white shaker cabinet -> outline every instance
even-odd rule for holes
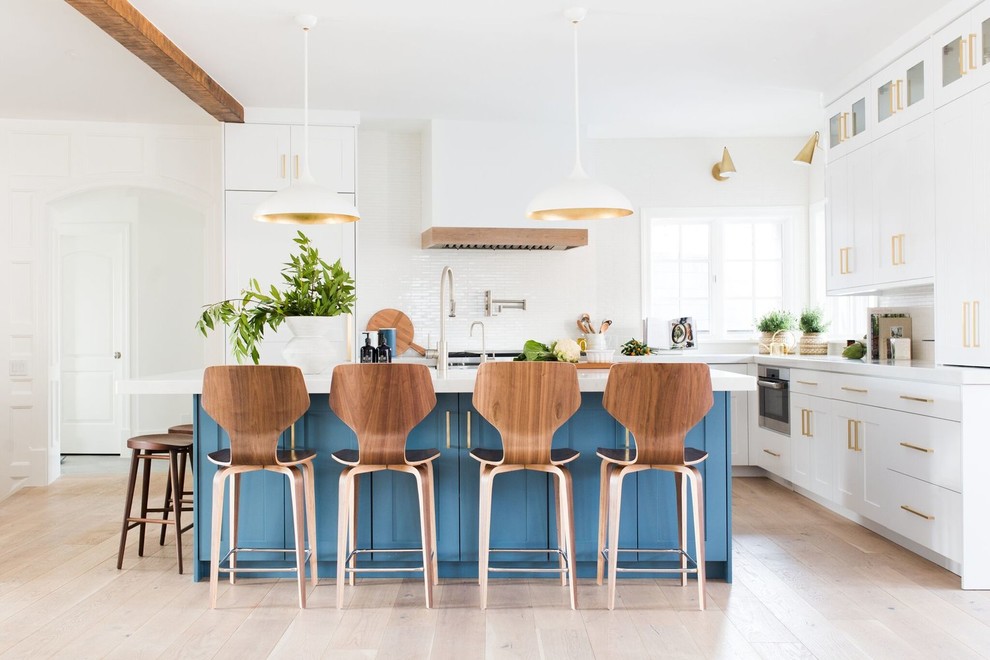
[[[876,140],[867,147],[872,151],[871,166],[874,189],[873,205],[876,234],[874,246],[874,281],[878,284],[910,285],[932,280],[935,268],[935,248],[934,243],[935,225],[934,136],[932,115],[928,114]]]
[[[871,80],[871,87],[875,102],[876,116],[876,137],[886,135],[931,112],[933,91],[932,85],[931,48],[929,41],[925,41],[876,75]]]
[[[843,401],[832,401],[832,444],[835,461],[835,499],[842,506],[881,524],[886,520],[884,502],[887,472],[884,457],[881,426],[877,410],[870,406],[854,404]]]
[[[305,148],[304,127],[296,125],[256,124],[224,124],[225,190],[244,190],[275,191],[285,187],[301,176]],[[317,183],[343,193],[355,193],[355,127],[315,126],[310,125],[308,155],[311,172]]]
[[[990,0],[983,2],[932,36],[933,57],[935,66],[934,97],[936,108],[949,103],[976,89],[990,81]]]
[[[834,475],[835,453],[833,446],[831,431],[831,401],[826,398],[792,392],[791,397],[791,482],[828,500],[834,499]]]
[[[829,163],[826,170],[827,218],[827,265],[826,288],[829,293],[837,292],[871,286],[875,281],[874,262],[874,234],[872,150],[865,147]]]
[[[937,273],[935,288],[936,361],[941,364],[977,366],[990,366],[990,336],[983,332],[987,325],[987,307],[990,303],[990,278],[985,267],[990,249],[990,177],[990,84],[935,110],[935,162]]]

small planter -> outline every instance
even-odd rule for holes
[[[823,333],[812,333],[806,332],[802,334],[799,345],[799,351],[801,355],[827,355],[827,339]]]
[[[347,361],[348,357],[347,342],[347,323],[349,315],[344,314],[330,317],[320,316],[286,317],[286,323],[294,335],[283,349],[283,357],[287,364],[299,367],[305,374],[317,374],[327,370],[334,364]]]
[[[759,350],[759,354],[764,355],[768,355],[770,352],[770,345],[774,340],[775,332],[762,332],[758,344]]]

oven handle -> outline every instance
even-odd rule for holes
[[[763,380],[757,380],[757,384],[768,389],[779,390],[787,389],[788,385],[786,383]]]

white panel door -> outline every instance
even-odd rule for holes
[[[832,403],[832,445],[835,468],[835,500],[844,507],[853,511],[860,511],[863,495],[863,459],[861,449],[861,441],[857,443],[857,416],[856,405],[838,401]]]
[[[125,227],[118,225],[68,225],[59,234],[59,333],[61,454],[121,454],[121,436],[122,406],[114,391],[114,382],[123,375],[125,301],[123,280],[127,238]]]
[[[354,127],[309,126],[309,160],[311,173],[318,184],[335,190],[342,193],[354,193],[356,189],[355,182],[355,131]],[[303,159],[305,142],[303,126],[291,126],[292,163],[292,177],[298,178]]]
[[[279,125],[253,124],[238,124],[226,123],[224,127],[224,158],[225,190],[236,190],[276,191],[290,184],[290,127]]]

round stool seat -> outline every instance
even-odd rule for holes
[[[193,435],[194,431],[193,424],[180,424],[168,428],[168,433],[172,434],[176,434]]]
[[[192,446],[192,437],[175,434],[149,434],[133,437],[127,440],[127,447],[130,449],[165,452],[173,450],[189,450]]]

